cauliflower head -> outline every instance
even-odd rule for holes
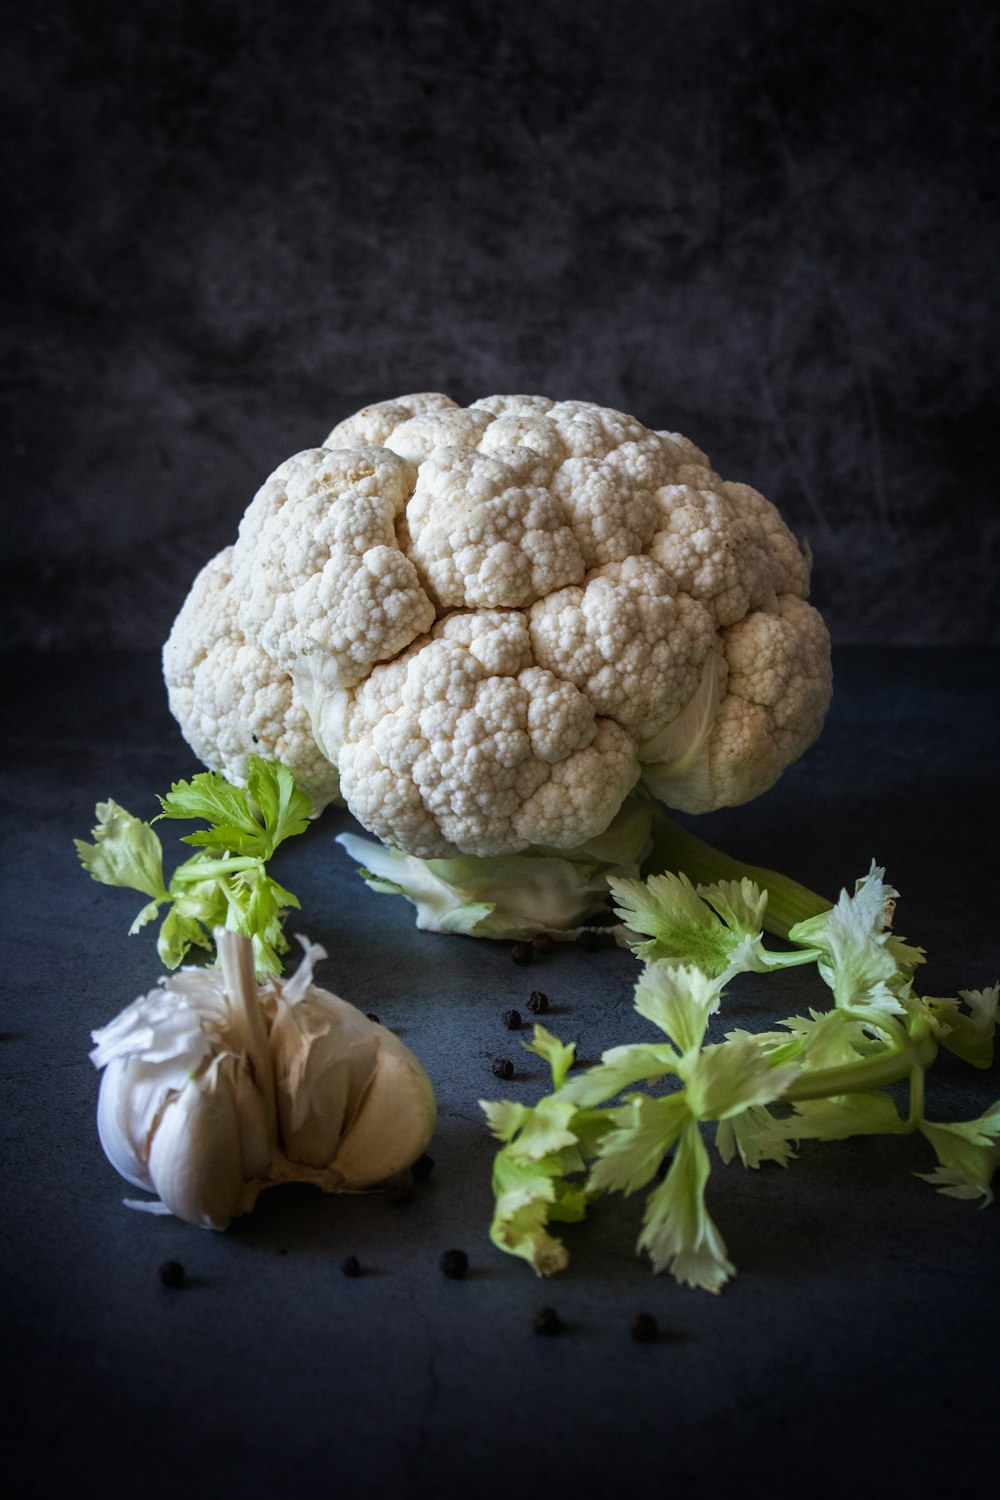
[[[494,396],[462,408],[445,395],[427,392],[367,407],[334,428],[321,447],[295,454],[265,482],[242,518],[237,541],[202,570],[164,648],[164,668],[172,711],[203,762],[240,781],[248,752],[273,754],[291,766],[318,806],[340,792],[359,821],[386,844],[425,859],[576,848],[604,831],[638,781],[671,807],[695,813],[749,800],[767,789],[819,734],[831,694],[829,639],[821,617],[806,601],[810,565],[774,506],[750,486],[721,480],[704,454],[680,434],[650,431],[629,415],[595,405],[530,396]]]

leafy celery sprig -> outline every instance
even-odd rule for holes
[[[258,978],[282,973],[281,955],[289,949],[282,925],[289,909],[300,907],[297,897],[268,875],[266,865],[281,843],[307,828],[312,806],[284,764],[250,755],[246,788],[234,787],[218,772],[206,772],[174,784],[167,796],[158,798],[162,811],[156,819],[204,820],[211,826],[182,837],[181,841],[199,850],[177,867],[165,883],[162,844],[154,829],[111,800],[97,805],[93,844],[74,840],[83,867],[100,883],[137,890],[149,898],[128,929],[133,934],[157,918],[162,905],[169,906],[156,941],[159,956],[167,967],[176,968],[192,947],[213,950],[212,929],[219,925],[251,937]]]
[[[612,882],[619,915],[628,925],[634,950],[648,961],[634,991],[636,1010],[667,1038],[610,1049],[588,1072],[569,1078],[574,1051],[539,1026],[528,1049],[550,1061],[554,1089],[533,1108],[505,1101],[483,1104],[491,1130],[502,1143],[494,1168],[495,1210],[490,1236],[499,1247],[527,1260],[539,1275],[549,1275],[568,1264],[566,1247],[548,1232],[552,1221],[582,1218],[590,1201],[609,1190],[630,1194],[661,1178],[648,1195],[638,1249],[681,1282],[717,1293],[736,1270],[704,1201],[711,1163],[702,1128],[714,1123],[716,1148],[725,1163],[736,1157],[753,1169],[770,1160],[787,1166],[800,1139],[835,1140],[858,1134],[921,1132],[934,1151],[938,1166],[923,1177],[949,1196],[992,1201],[991,1176],[1000,1162],[1000,1103],[972,1121],[934,1122],[925,1117],[924,1078],[940,1044],[979,1068],[992,1061],[1000,985],[946,999],[916,996],[912,979],[925,954],[893,934],[889,925],[896,895],[874,863],[868,875],[832,907],[789,927],[797,952],[770,954],[761,943],[767,895],[748,879],[695,888],[684,877]],[[729,1031],[721,1043],[705,1042],[709,1018],[719,1007],[725,985],[740,971],[768,972],[792,962],[815,964],[832,997],[832,1008],[786,1019],[774,1032]],[[885,1086],[909,1080],[909,1112],[901,1117]]]

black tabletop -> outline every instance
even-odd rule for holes
[[[128,1189],[103,1158],[94,1127],[98,1077],[87,1058],[90,1032],[154,983],[160,971],[151,935],[125,936],[137,900],[86,880],[70,842],[90,832],[95,801],[111,796],[143,818],[157,811],[153,795],[196,769],[167,712],[154,655],[5,658],[2,889],[2,1158],[3,1448],[21,1495],[90,1493],[201,1497],[303,1493],[516,1497],[540,1495],[848,1493],[973,1494],[995,1451],[1000,1250],[997,1211],[947,1199],[915,1175],[934,1164],[916,1136],[805,1145],[788,1169],[714,1165],[708,1201],[740,1274],[718,1298],[679,1287],[634,1256],[642,1198],[605,1200],[566,1233],[571,1267],[548,1283],[489,1243],[491,1142],[476,1101],[505,1095],[532,1102],[546,1085],[541,1061],[521,1052],[499,1017],[541,988],[552,1002],[547,1024],[587,1058],[649,1032],[629,1006],[638,966],[626,951],[562,948],[525,969],[510,962],[509,945],[417,932],[405,902],[369,892],[332,838],[353,820],[333,809],[277,856],[275,873],[301,897],[301,928],[329,950],[318,980],[383,1019],[425,1062],[440,1103],[432,1175],[405,1204],[377,1195],[337,1198],[296,1187],[264,1194],[253,1214],[220,1235],[123,1208]],[[878,859],[902,893],[896,927],[930,952],[923,991],[943,995],[1000,978],[996,880],[997,654],[986,651],[856,651],[837,654],[835,704],[822,740],[759,802],[698,821],[699,831],[737,856],[783,869],[831,897]],[[818,1000],[814,978],[795,970],[734,985],[724,1020],[757,1028]],[[928,1086],[939,1119],[974,1116],[1000,1095],[1000,1068],[981,1074],[944,1055]],[[558,1338],[536,1336],[532,1313],[547,1303],[565,1324]],[[470,1257],[464,1281],[442,1276],[439,1257],[453,1247]],[[637,1344],[629,1328],[640,1310],[658,1319],[660,1340]],[[180,1292],[161,1285],[158,1266],[180,1260],[189,1280]],[[492,1077],[491,1059],[514,1053],[518,1067],[510,1084]],[[353,1253],[365,1274],[348,1279],[339,1267]]]

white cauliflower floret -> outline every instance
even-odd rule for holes
[[[356,817],[386,842],[424,857],[449,857],[475,843],[477,853],[493,854],[567,836],[575,846],[602,831],[638,777],[638,768],[633,740],[616,725],[599,720],[589,699],[567,682],[532,664],[528,631],[521,613],[490,612],[452,615],[435,627],[431,640],[410,650],[401,661],[374,670],[357,694],[340,755],[342,788]],[[386,797],[387,778],[394,778],[393,795]]]
[[[263,486],[245,514],[233,553],[233,578],[240,597],[240,621],[248,637],[255,639],[290,673],[319,654],[338,683],[353,687],[377,661],[392,657],[432,624],[436,615],[413,566],[396,546],[395,521],[403,512],[416,478],[410,466],[384,448],[306,450],[283,463]]]
[[[439,449],[455,448],[471,450],[475,448],[492,419],[489,413],[454,406],[453,408],[422,412],[397,427],[386,441],[386,447],[417,467]]]
[[[733,805],[753,799],[768,788],[782,769],[797,759],[812,741],[815,703],[828,702],[832,686],[828,636],[819,613],[796,595],[782,594],[774,613],[754,612],[723,632],[725,657],[728,669],[727,688],[708,746],[711,795],[708,806]]]
[[[635,732],[641,743],[657,733],[694,693],[706,655],[716,638],[708,612],[678,592],[668,572],[649,557],[639,555],[594,571],[583,588],[567,588],[537,603],[530,611],[531,638],[538,662],[581,689],[597,711]]]
[[[326,449],[331,449],[373,445],[384,446],[395,429],[421,412],[457,408],[457,403],[442,393],[416,393],[393,400],[377,403],[364,408],[333,428],[321,446]]]
[[[638,778],[671,805],[695,812],[747,800],[765,790],[817,735],[830,698],[829,643],[821,619],[807,603],[809,564],[773,505],[750,486],[721,480],[705,454],[680,434],[651,431],[625,412],[538,396],[492,396],[463,408],[444,395],[423,393],[369,406],[333,429],[323,447],[295,455],[272,474],[246,512],[216,613],[187,607],[174,630],[198,644],[166,654],[172,706],[188,733],[220,763],[222,731],[197,729],[212,719],[213,690],[203,681],[195,704],[191,661],[227,663],[235,650],[260,654],[238,658],[259,719],[278,714],[266,686],[276,680],[338,768],[349,807],[364,825],[388,843],[422,858],[502,855],[537,846],[571,851],[604,831]]]
[[[507,465],[502,451],[489,456],[455,447],[435,450],[421,466],[415,492],[406,512],[412,558],[441,607],[522,607],[568,583],[582,579],[585,570],[581,550],[556,498],[542,484],[521,484],[516,451]]]
[[[810,572],[808,559],[784,523],[776,506],[749,485],[726,481],[723,487],[728,498],[745,517],[753,517],[766,541],[765,545],[771,560],[773,587],[778,594],[789,593],[805,599],[809,590]]]
[[[774,550],[759,514],[746,503],[738,503],[725,491],[698,490],[686,484],[671,484],[657,491],[663,519],[648,551],[672,574],[678,588],[711,609],[717,626],[724,627],[744,617],[752,609],[774,606],[777,592],[793,588],[798,581],[782,553]]]
[[[163,664],[170,706],[197,758],[235,784],[245,785],[251,753],[286,763],[317,810],[339,797],[339,774],[316,744],[307,712],[289,675],[281,670],[261,647],[246,640],[239,624],[239,599],[232,587],[231,564],[233,548],[225,548],[198,575],[164,647]]]

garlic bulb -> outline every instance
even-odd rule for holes
[[[249,1211],[261,1190],[288,1181],[309,1181],[329,1192],[369,1187],[406,1168],[424,1151],[434,1128],[436,1109],[430,1082],[420,1063],[396,1037],[343,1000],[313,984],[313,966],[326,952],[300,938],[306,953],[294,977],[257,987],[250,942],[236,933],[216,929],[220,970],[188,968],[160,980],[160,987],[132,1003],[107,1026],[93,1033],[92,1061],[104,1070],[98,1104],[98,1131],[107,1159],[132,1185],[159,1195],[155,1202],[126,1200],[131,1206],[176,1216],[205,1227],[224,1229],[233,1216]]]

